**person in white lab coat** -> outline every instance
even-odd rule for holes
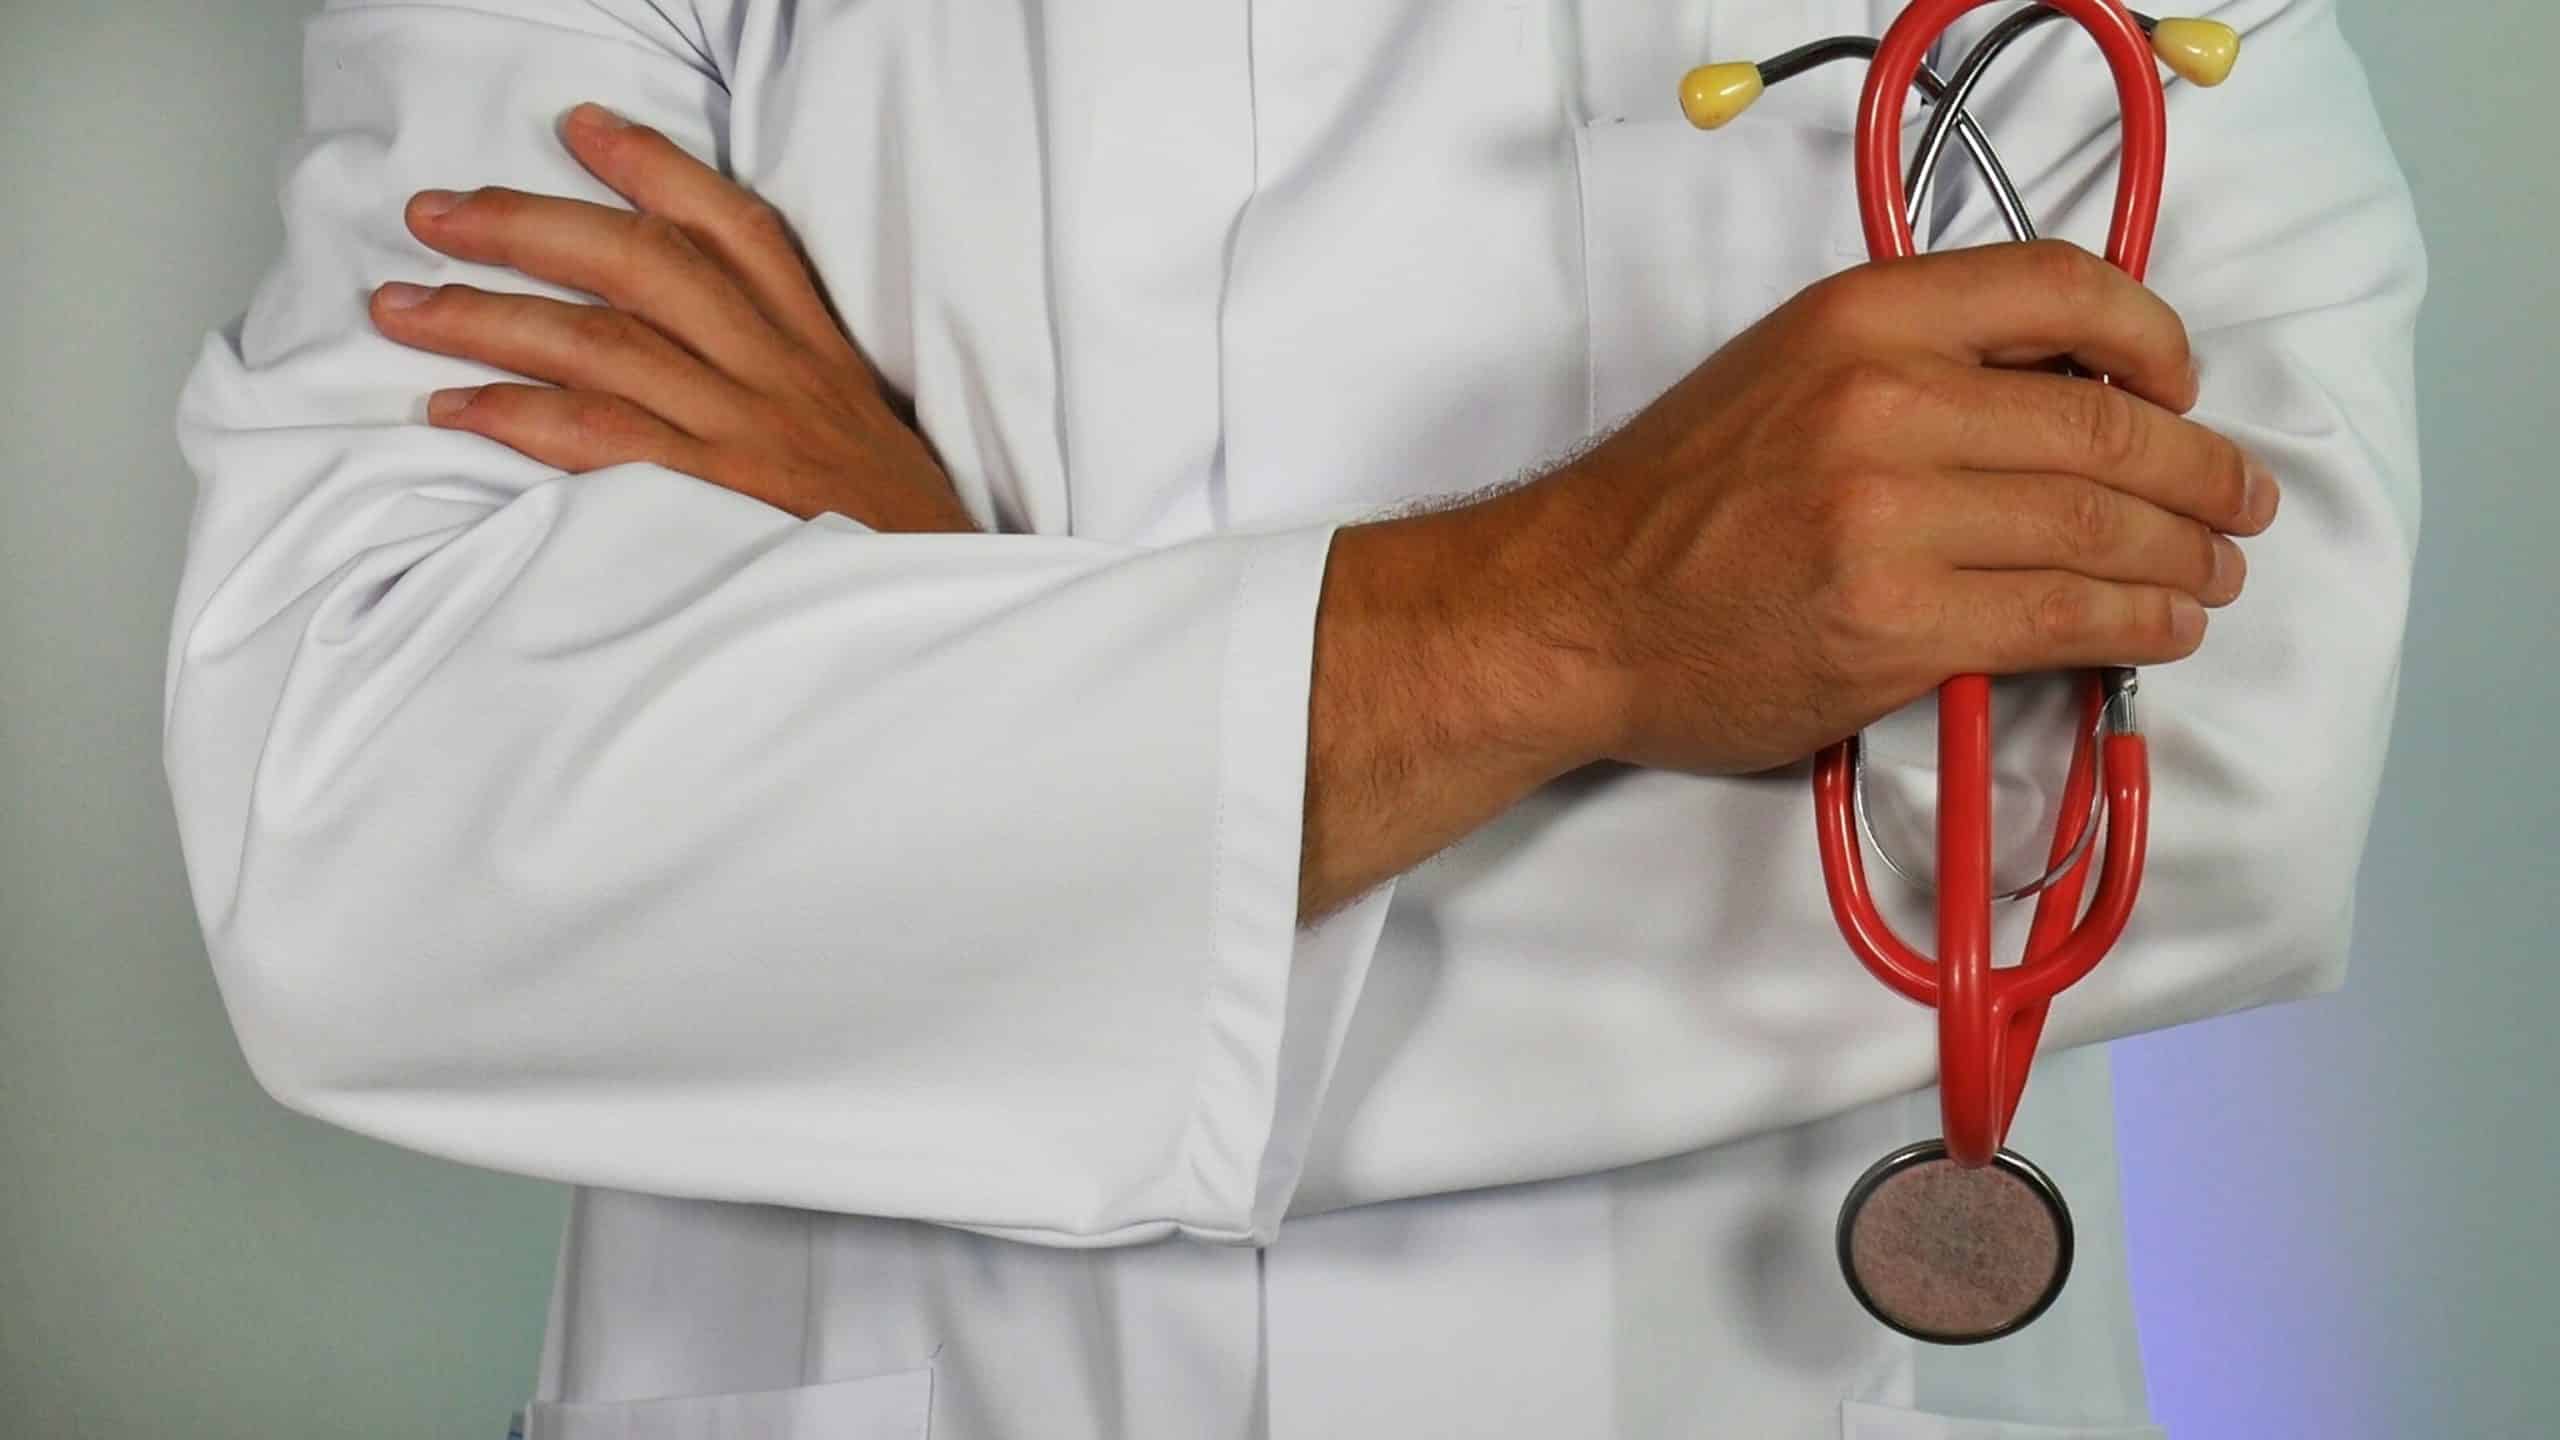
[[[2171,86],[2172,166],[2152,294],[2067,245],[2004,246],[1985,195],[1953,181],[1927,224],[1949,256],[1863,268],[1847,157],[1856,73],[1807,76],[1712,138],[1673,108],[1683,69],[1890,22],[1882,0],[1107,0],[1074,6],[949,0],[332,0],[306,29],[307,121],[283,177],[284,250],[237,324],[207,338],[179,402],[178,438],[201,484],[169,653],[165,757],[208,949],[247,1061],[285,1105],[405,1147],[576,1186],[528,1430],[537,1437],[1760,1437],[2150,1436],[2116,1214],[2103,1039],[2333,988],[2388,727],[2418,513],[2410,338],[2425,271],[2410,204],[2328,0],[2229,0],[2249,61],[2224,91]],[[2016,1139],[2070,1189],[2083,1249],[2065,1301],[2021,1336],[1962,1353],[1912,1346],[1865,1318],[1833,1272],[1829,1224],[1847,1182],[1893,1144],[1935,1133],[1933,1025],[1848,958],[1823,902],[1800,759],[1869,721],[1888,810],[1925,805],[1933,682],[2105,661],[2143,662],[2158,804],[2146,898],[2117,956],[2058,1004]],[[2085,40],[2061,26],[2021,49],[1976,107],[2051,233],[2094,238],[2113,185],[2115,98]],[[2003,844],[2031,865],[2070,739],[2053,680],[2003,690]],[[2068,352],[2126,389],[2004,367]]]

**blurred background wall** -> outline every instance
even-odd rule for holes
[[[0,1436],[85,1438],[496,1437],[529,1383],[563,1197],[555,1189],[413,1157],[286,1114],[254,1089],[222,1019],[180,873],[156,747],[163,646],[192,486],[170,438],[175,389],[201,335],[238,312],[280,242],[273,191],[298,112],[299,24],[314,0],[224,0],[215,4],[0,0],[0,735]],[[2399,736],[2366,875],[2357,970],[2345,994],[2120,1045],[2117,1072],[2137,1278],[2158,1412],[2178,1440],[2388,1440],[2559,1435],[2560,1132],[2546,1107],[2560,1091],[2560,961],[2549,941],[2560,840],[2560,653],[2551,536],[2560,535],[2560,409],[2549,392],[2560,312],[2550,275],[2560,176],[2546,139],[2548,56],[2560,53],[2560,7],[2533,0],[2342,0],[2420,199],[2436,272],[2421,350],[2430,498]]]
[[[193,481],[173,447],[174,395],[203,334],[240,312],[282,243],[275,188],[300,115],[300,22],[318,0],[0,0],[0,1440],[502,1440],[510,1408],[528,1391],[566,1191],[422,1158],[305,1121],[268,1101],[249,1078],[220,1009],[180,867],[158,755],[161,672]]]
[[[2545,0],[2340,0],[2419,207],[2433,269],[2418,351],[2427,505],[2397,731],[2361,884],[2355,965],[2343,994],[2119,1043],[2114,1058],[2134,1274],[2156,1414],[2177,1440],[2523,1440],[2560,1435],[2560,1078],[2560,954],[2551,935],[2560,918],[2560,561],[2560,407],[2553,394],[2560,322],[2553,229],[2560,226],[2560,158],[2552,151],[2545,56],[2560,52],[2560,6]]]

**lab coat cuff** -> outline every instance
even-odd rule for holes
[[[1207,986],[1205,1047],[1193,1113],[1181,1150],[1192,1194],[1192,1237],[1218,1243],[1267,1244],[1293,1193],[1314,1117],[1375,942],[1383,896],[1374,896],[1302,934],[1297,920],[1315,621],[1334,525],[1224,540],[1243,548],[1224,667],[1211,909],[1214,949]]]

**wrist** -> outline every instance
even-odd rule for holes
[[[1476,632],[1489,649],[1506,656],[1520,678],[1525,705],[1513,725],[1546,752],[1563,760],[1556,773],[1615,757],[1622,747],[1630,699],[1613,635],[1621,610],[1609,587],[1608,546],[1598,542],[1592,486],[1581,483],[1578,468],[1568,465],[1467,508],[1474,530],[1469,575]]]
[[[1551,475],[1475,502],[1345,529],[1337,540],[1336,564],[1346,559],[1372,589],[1372,604],[1397,614],[1406,645],[1433,682],[1446,744],[1483,754],[1527,789],[1610,755],[1621,711],[1586,556],[1573,542],[1577,497]]]

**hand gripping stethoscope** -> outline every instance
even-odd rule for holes
[[[2068,1279],[2073,1245],[2069,1212],[2050,1177],[2003,1145],[2030,1070],[2050,1000],[2088,975],[2123,933],[2146,859],[2148,788],[2147,747],[2135,723],[2133,670],[2090,671],[2045,875],[1997,895],[1992,877],[1990,682],[1984,675],[1954,676],[1939,689],[1937,959],[1913,950],[1879,913],[1869,889],[1860,838],[1867,831],[1861,742],[1855,736],[1820,753],[1813,773],[1819,847],[1834,915],[1853,952],[1891,989],[1937,1011],[1944,1138],[1907,1146],[1877,1163],[1850,1191],[1836,1231],[1840,1260],[1854,1295],[1882,1323],[1923,1341],[1972,1344],[2016,1332],[2045,1312]],[[1880,262],[1914,255],[1914,212],[1928,193],[1950,133],[1962,140],[2014,239],[2035,239],[2033,222],[1986,136],[1964,108],[1991,64],[2018,39],[2045,23],[2068,16],[2095,37],[2113,75],[2122,111],[2122,158],[2107,258],[2139,281],[2148,267],[2167,157],[2165,87],[2154,57],[2196,85],[2219,85],[2235,64],[2240,38],[2228,26],[2201,20],[2151,20],[2112,0],[2036,0],[1989,31],[1947,80],[1926,66],[1926,53],[1961,16],[1995,0],[1915,0],[1880,40],[1848,36],[1811,43],[1762,64],[1708,64],[1682,78],[1681,105],[1693,124],[1712,130],[1732,121],[1770,86],[1839,59],[1869,58],[1855,144],[1856,179],[1868,250]],[[2038,896],[2023,961],[1996,971],[1989,962],[1992,904]],[[1906,178],[1900,132],[1913,85],[1936,107]],[[2095,898],[2081,914],[2101,787],[2107,803]]]

